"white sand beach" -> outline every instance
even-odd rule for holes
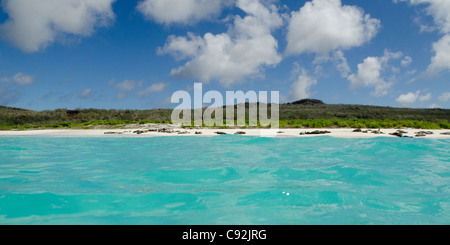
[[[176,125],[162,124],[148,124],[146,125],[130,125],[125,128],[117,129],[58,129],[28,130],[20,131],[16,130],[4,131],[0,131],[0,137],[28,137],[32,136],[59,137],[147,137],[170,136],[218,136],[221,134],[237,134],[239,131],[241,135],[250,136],[275,137],[313,137],[326,135],[341,138],[363,138],[386,137],[399,137],[400,135],[391,135],[400,129],[361,129],[361,132],[355,132],[355,129],[349,128],[322,128],[318,129],[310,128],[300,128],[262,129],[220,129],[204,128],[190,129],[182,128]],[[431,139],[450,139],[450,130],[436,130],[420,129],[404,128],[400,132],[402,137],[424,138]]]

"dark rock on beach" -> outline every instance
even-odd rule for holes
[[[300,135],[306,135],[304,134],[309,135],[315,135],[326,134],[331,133],[330,131],[326,131],[314,130],[316,131],[308,132],[300,133]]]
[[[242,135],[245,135],[246,133],[247,132],[239,131],[234,134]]]
[[[158,132],[167,133],[174,133],[174,130],[173,130],[169,128],[161,128],[163,129],[159,129]]]
[[[373,130],[372,133],[375,134],[383,134],[385,133],[381,132],[380,128],[379,130]]]
[[[429,131],[418,131],[420,132],[416,132],[415,135],[417,137],[425,137],[425,136],[433,134],[433,132]]]
[[[410,136],[403,135],[407,133],[406,131],[400,130],[395,131],[397,132],[391,133],[389,134],[395,136],[400,137],[402,137],[413,138]]]
[[[450,132],[443,132],[445,133],[441,133],[441,135],[450,135]]]
[[[132,133],[141,134],[146,133],[149,131],[147,130],[137,130]]]
[[[224,132],[215,132],[216,134],[221,135],[226,135],[226,133]]]
[[[391,135],[399,137],[403,137],[403,134],[397,131],[398,132],[390,133],[390,135]]]
[[[122,132],[104,132],[105,135],[115,135],[119,134],[119,135],[124,133]]]

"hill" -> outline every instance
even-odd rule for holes
[[[420,125],[429,125],[425,127],[442,128],[449,128],[450,116],[450,109],[423,109],[401,108],[361,105],[327,104],[317,100],[302,100],[296,102],[279,105],[280,111],[280,125],[286,127],[321,127],[336,126],[341,127],[370,126],[393,127],[397,125],[420,127]],[[23,128],[50,127],[86,127],[98,125],[116,125],[132,123],[169,123],[172,111],[171,109],[133,110],[125,110],[85,109],[73,110],[61,109],[46,111],[34,111],[25,109],[0,106],[0,129]],[[372,123],[377,120],[377,124]]]

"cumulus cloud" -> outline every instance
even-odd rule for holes
[[[417,99],[419,95],[420,91],[415,92],[417,93],[410,92],[405,94],[401,94],[396,100],[396,101],[399,105],[404,106],[414,103]]]
[[[145,89],[138,92],[139,97],[140,96],[144,96],[153,93],[160,92],[164,90],[168,84],[166,83],[155,83]]]
[[[292,16],[289,23],[287,38],[288,44],[285,52],[289,55],[308,53],[318,53],[323,55],[335,50],[340,49],[344,50],[360,46],[372,39],[377,33],[381,22],[377,19],[371,18],[369,14],[364,14],[363,10],[354,6],[342,5],[341,0],[314,0],[306,3],[298,12],[292,12]]]
[[[207,33],[202,37],[189,34],[185,37],[180,37],[170,36],[164,47],[159,50],[159,54],[171,54],[177,59],[191,59],[182,66],[171,70],[171,75],[182,78],[194,79],[198,79],[205,83],[215,79],[219,80],[223,85],[228,86],[245,78],[254,75],[259,75],[265,66],[275,66],[281,61],[281,57],[278,52],[278,41],[272,36],[271,32],[281,26],[283,22],[275,5],[269,4],[267,7],[257,0],[237,0],[237,7],[246,13],[246,17],[234,16],[232,26],[231,24],[228,32],[215,35],[211,33]]]
[[[437,42],[433,44],[433,49],[435,53],[435,57],[432,57],[431,64],[428,66],[427,71],[428,74],[436,74],[446,69],[450,69],[450,34],[447,34]]]
[[[0,31],[5,38],[18,48],[25,52],[35,52],[44,49],[61,37],[68,35],[72,35],[84,37],[90,36],[94,31],[95,27],[107,26],[114,20],[115,16],[112,10],[112,3],[116,0],[11,0],[4,0],[2,3],[3,10],[7,13],[9,17],[0,27]]]
[[[425,4],[427,5],[426,9],[427,13],[433,17],[435,21],[442,33],[450,33],[450,2],[446,0],[409,0],[410,3],[416,5],[421,4]]]
[[[350,82],[350,89],[355,89],[358,87],[371,87],[375,89],[372,93],[372,96],[378,97],[383,96],[387,94],[388,90],[393,84],[385,81],[382,76],[382,71],[386,70],[387,65],[389,61],[393,59],[397,59],[401,58],[402,54],[400,51],[395,53],[385,50],[384,56],[380,57],[367,57],[362,63],[358,64],[358,71],[356,74],[352,74],[347,77]]]
[[[431,93],[428,93],[424,95],[421,95],[422,92],[419,90],[414,93],[415,92],[410,92],[405,94],[401,94],[396,100],[397,103],[401,106],[408,106],[414,103],[418,100],[421,102],[423,102],[427,101],[431,99]]]
[[[235,0],[159,0],[142,0],[137,6],[137,10],[143,14],[145,18],[154,20],[159,23],[164,24],[174,24],[172,23],[185,24],[194,23],[204,19],[210,18],[219,14],[225,6],[231,4]]]
[[[394,0],[394,2],[408,2],[413,5],[420,5],[425,7],[427,14],[433,17],[435,23],[437,28],[444,36],[438,41],[433,44],[433,51],[435,54],[432,58],[431,63],[428,67],[426,73],[429,75],[435,75],[444,70],[450,70],[450,5],[450,1],[446,0]]]
[[[30,85],[35,81],[35,77],[22,73],[18,73],[11,77],[2,77],[0,78],[0,82],[2,82],[17,85],[22,86],[26,86]]]
[[[291,88],[290,93],[290,98],[293,100],[298,100],[303,99],[310,98],[311,95],[310,90],[311,87],[317,84],[317,79],[313,78],[308,75],[306,70],[302,69],[301,68],[301,73],[298,78],[296,82],[294,82]]]

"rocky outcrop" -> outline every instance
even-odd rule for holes
[[[443,132],[445,133],[441,133],[441,135],[450,135],[450,132]]]
[[[290,104],[299,105],[324,105],[325,103],[323,101],[315,99],[303,99],[301,100],[295,101]]]
[[[226,133],[224,132],[215,132],[216,134],[221,135],[226,135]]]
[[[245,135],[246,133],[247,132],[239,131],[234,134],[242,135]]]

